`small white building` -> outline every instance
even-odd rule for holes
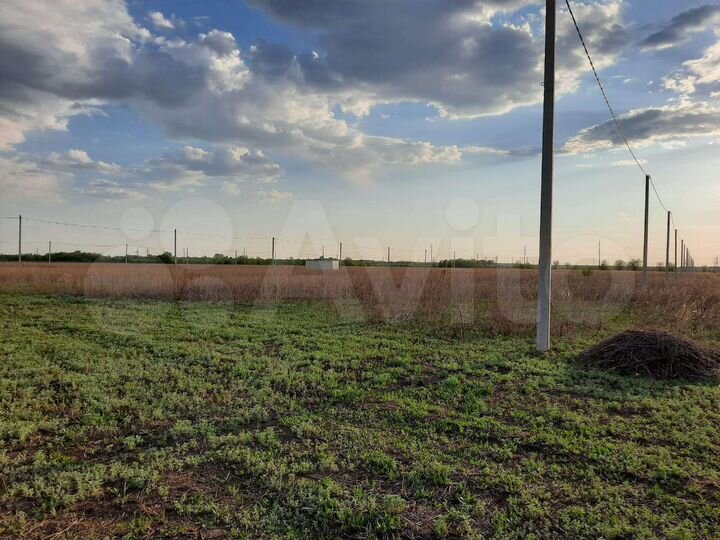
[[[305,260],[305,267],[309,269],[322,270],[339,270],[339,260],[333,259],[319,259],[315,260]]]

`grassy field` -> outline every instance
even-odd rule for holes
[[[87,298],[3,293],[0,302],[0,538],[518,538],[644,538],[720,538],[720,387],[715,383],[662,382],[585,370],[576,363],[577,354],[600,337],[634,323],[633,310],[623,310],[597,327],[590,325],[565,334],[548,357],[534,357],[527,335],[480,324],[457,330],[416,322],[389,323],[338,316],[337,305],[302,302],[274,306]],[[716,342],[718,329],[707,322],[718,305],[689,305],[704,320],[683,326]]]

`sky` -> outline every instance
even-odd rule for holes
[[[544,28],[544,2],[536,0],[175,0],[3,0],[0,9],[0,252],[17,251],[17,215],[22,214],[24,252],[80,249],[105,253],[173,251],[173,230],[178,229],[178,253],[269,255],[274,235],[279,257],[336,256],[342,241],[344,257],[384,258],[422,260],[432,247],[434,260],[455,256],[537,261],[538,246]],[[698,264],[712,265],[720,246],[720,1],[574,0],[570,3],[626,137],[657,188],[650,201],[650,264],[665,260],[666,208]],[[554,260],[586,264],[601,259],[638,258],[642,255],[644,175],[627,150],[605,104],[563,1],[558,3]]]

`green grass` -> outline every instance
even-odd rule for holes
[[[466,335],[463,341],[441,331],[400,324],[374,325],[343,320],[329,307],[297,303],[270,309],[207,304],[86,300],[6,295],[0,297],[0,537],[57,538],[339,538],[720,538],[720,387],[711,383],[659,382],[583,370],[573,360],[594,336],[577,336],[559,341],[556,352],[544,358],[533,357],[528,339]]]

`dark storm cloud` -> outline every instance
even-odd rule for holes
[[[704,104],[689,104],[675,107],[650,108],[633,111],[621,117],[620,121],[623,131],[630,142],[641,145],[650,144],[659,141],[685,138],[695,136],[711,136],[720,133],[720,109]],[[610,120],[583,130],[566,144],[565,149],[570,152],[582,152],[615,147],[623,145],[623,140],[613,121]]]
[[[320,51],[311,53],[305,52],[293,63],[290,49],[284,45],[261,44],[258,48],[258,71],[278,76],[284,69],[299,68],[299,74],[307,84],[327,89],[366,91],[381,100],[393,101],[412,100],[430,102],[452,115],[470,116],[508,111],[517,105],[537,103],[541,54],[539,42],[528,27],[491,23],[498,10],[513,10],[521,5],[520,1],[372,0],[313,0],[307,3],[288,0],[251,0],[253,4],[281,22],[317,33]],[[586,17],[585,29],[599,56],[616,54],[629,41],[628,31],[599,6],[597,12]],[[583,65],[577,51],[576,35],[560,32],[559,42],[568,41],[568,47],[558,47],[562,67],[568,72]],[[590,5],[579,9],[592,11],[596,6]]]
[[[705,5],[687,10],[672,18],[663,28],[647,37],[642,44],[647,48],[658,49],[670,47],[680,44],[690,38],[693,33],[707,29],[720,22],[720,6],[716,5]]]

